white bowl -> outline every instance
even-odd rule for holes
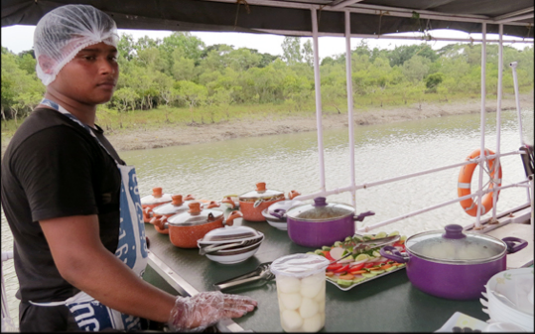
[[[206,254],[206,255],[210,260],[224,264],[233,264],[242,262],[253,256],[257,251],[259,247],[257,247],[247,252],[235,255],[220,255]]]
[[[269,225],[270,225],[280,230],[282,230],[287,231],[287,222],[274,221],[267,219],[266,219]]]
[[[263,233],[252,228],[245,226],[224,226],[226,227],[217,228],[210,231],[201,239],[197,241],[198,248],[213,245],[221,245],[227,243],[231,243],[243,241],[256,240],[261,240],[263,237]]]
[[[269,214],[268,209],[272,207],[273,205],[278,203],[279,202],[272,204],[269,208],[263,209],[262,214],[268,223],[270,225],[280,230],[287,230],[287,223],[286,219],[280,219]]]
[[[534,268],[521,268],[502,271],[490,278],[486,285],[486,292],[488,313],[492,321],[501,322],[507,322],[515,324],[524,328],[528,331],[534,331],[533,320],[533,307],[528,298],[529,291],[533,283]],[[511,307],[494,295],[493,290],[508,298],[515,306]]]

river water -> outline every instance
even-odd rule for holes
[[[227,195],[240,195],[253,190],[257,182],[266,182],[267,188],[287,192],[294,189],[305,195],[320,190],[316,132],[304,133],[233,139],[220,142],[145,150],[118,152],[127,163],[136,167],[141,196],[149,195],[153,187],[160,186],[166,194],[191,194],[200,199],[220,199]],[[480,114],[469,114],[387,124],[360,126],[355,129],[356,184],[368,183],[427,170],[461,162],[475,149],[480,148]],[[376,223],[436,204],[457,198],[457,181],[459,169],[455,168],[428,175],[360,190],[356,192],[357,213],[371,210],[377,213],[356,226]],[[348,129],[324,131],[326,186],[328,190],[350,185]],[[472,223],[475,219],[463,213],[457,203],[377,229],[389,232],[396,230],[407,236],[426,230],[439,229],[450,223],[465,225]],[[520,143],[516,111],[503,111],[502,118],[501,153],[518,150]],[[503,185],[524,180],[525,174],[518,155],[502,157]],[[526,188],[512,188],[501,191],[497,207],[498,213],[527,202]],[[7,261],[3,268],[11,316],[16,319],[18,315],[18,302],[14,297],[18,284],[13,267],[13,261]],[[496,151],[496,117],[494,113],[487,116],[485,147]],[[523,127],[525,140],[533,144],[533,110],[523,110]],[[12,250],[12,236],[2,211],[2,251]],[[351,194],[344,193],[329,196],[326,201],[351,203]],[[478,168],[471,183],[477,187]]]

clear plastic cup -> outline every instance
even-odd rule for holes
[[[281,326],[285,332],[317,332],[323,328],[325,323],[325,293],[326,289],[325,270],[329,263],[327,259],[319,255],[305,254],[293,254],[276,259],[271,265],[271,271],[276,275],[276,282],[280,315]]]

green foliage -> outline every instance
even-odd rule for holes
[[[130,34],[122,34],[118,43],[120,74],[116,92],[110,102],[99,107],[98,117],[108,128],[150,124],[142,119],[151,119],[154,112],[154,124],[180,122],[193,123],[216,122],[234,117],[259,117],[268,113],[309,113],[314,111],[315,98],[312,43],[310,38],[286,37],[282,45],[283,57],[260,53],[256,50],[222,44],[207,46],[198,38],[186,32],[176,32],[162,40],[145,37],[136,41]],[[425,100],[432,99],[446,101],[460,97],[475,96],[480,94],[481,44],[451,44],[435,52],[426,42],[417,45],[396,47],[392,50],[372,48],[363,40],[351,52],[351,77],[355,107],[420,104]],[[35,61],[33,51],[29,50],[16,55],[2,47],[2,88],[1,103],[4,128],[10,125],[9,119],[18,124],[38,102],[45,90],[35,74]],[[321,59],[320,72],[322,102],[325,112],[341,113],[347,108],[346,61],[345,53]],[[520,92],[532,91],[534,86],[533,45],[520,50],[505,45],[503,49],[503,89],[506,94],[514,94],[512,76],[508,63],[518,61],[517,73]],[[489,45],[486,50],[487,58],[485,85],[489,94],[497,94],[498,45]],[[416,13],[412,22],[417,25],[423,24]]]
[[[442,83],[444,76],[442,73],[439,72],[428,75],[425,79],[425,83],[428,90],[429,91],[437,92],[436,91],[436,89],[439,84]]]

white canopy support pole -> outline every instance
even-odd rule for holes
[[[516,107],[517,111],[518,125],[520,140],[520,146],[525,146],[523,135],[522,120],[522,115],[520,106],[519,95],[518,81],[516,69],[517,65],[517,62],[513,62],[509,65],[512,69],[514,85]],[[527,189],[527,197],[528,201],[530,201],[531,193],[530,194],[530,189]]]
[[[345,19],[346,63],[346,80],[347,94],[349,139],[350,159],[350,183],[351,187],[355,187],[355,155],[354,132],[353,105],[352,76],[351,49],[350,12],[345,10]],[[356,203],[356,191],[352,190],[351,193],[352,204],[355,209],[355,213],[357,212]]]
[[[520,140],[520,145],[522,146],[524,145],[523,132],[521,118],[521,111],[519,97],[517,71],[516,73],[517,62],[513,62],[509,65],[512,69],[513,79],[514,83],[515,99],[517,113],[518,119],[519,132]]]
[[[496,150],[495,154],[499,156],[501,149],[501,108],[502,92],[503,70],[503,24],[499,24],[499,46],[498,73],[497,98],[496,121]],[[489,220],[489,223],[498,223],[497,216],[497,210],[496,206],[498,198],[498,192],[494,190],[493,194],[493,204],[492,219]],[[497,157],[494,164],[495,176],[493,181],[496,180],[497,182],[492,182],[494,189],[500,182],[499,177],[500,163],[500,159],[501,158]]]
[[[322,112],[320,79],[319,58],[318,37],[318,33],[317,12],[316,8],[312,8],[311,11],[312,18],[314,63],[315,96],[316,108],[316,113],[317,131],[319,160],[320,174],[320,185],[321,191],[325,191],[326,187],[325,182],[324,151],[323,142],[322,119]]]
[[[485,108],[486,92],[486,23],[482,23],[482,38],[481,61],[481,104],[480,131],[481,142],[480,149],[480,156],[485,156],[485,132],[486,112]],[[479,162],[479,171],[478,188],[477,207],[478,207],[475,226],[475,229],[477,230],[482,229],[480,219],[481,219],[482,201],[482,188],[484,167],[486,163],[485,159]]]

